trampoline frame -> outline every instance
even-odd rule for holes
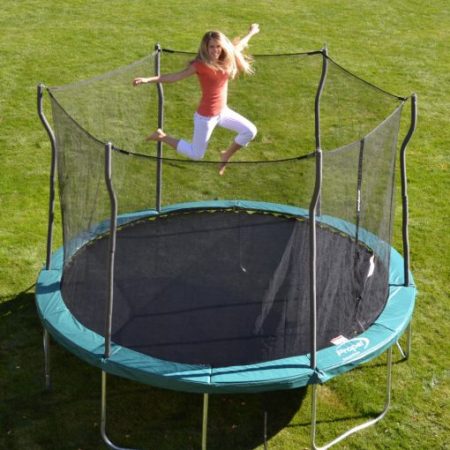
[[[316,167],[315,185],[309,208],[310,244],[310,280],[311,330],[312,346],[310,356],[310,368],[317,373],[317,352],[316,257],[316,227],[317,217],[320,213],[320,197],[322,178],[322,156],[320,128],[320,99],[326,81],[329,56],[326,48],[309,54],[322,53],[322,72],[315,99],[315,131],[316,149],[314,154]],[[351,435],[376,423],[386,415],[390,404],[392,379],[392,347],[396,343],[404,360],[409,358],[411,351],[412,329],[410,319],[400,334],[407,330],[407,344],[406,351],[401,347],[398,338],[377,354],[387,350],[387,360],[386,395],[384,407],[377,417],[351,428],[320,447],[316,442],[318,393],[317,384],[327,380],[316,379],[312,384],[311,397],[311,449],[327,449]],[[409,269],[408,204],[406,166],[406,150],[416,128],[417,118],[417,95],[411,94],[411,115],[409,129],[401,144],[400,155],[400,162],[402,205],[403,271],[402,287],[414,287]],[[110,196],[112,229],[110,234],[109,263],[108,303],[107,324],[104,340],[104,361],[108,361],[111,355],[111,338],[115,241],[117,228],[117,201],[112,184],[111,165],[111,152],[114,145],[110,142],[105,145],[105,181]],[[38,114],[43,125],[47,132],[51,145],[51,156],[47,245],[45,271],[52,270],[52,252],[54,220],[56,171],[57,161],[57,145],[55,135],[43,111],[43,95],[45,86],[39,83],[37,91]],[[107,447],[120,450],[131,450],[116,445],[109,438],[106,431],[107,404],[106,400],[107,388],[107,372],[102,369],[101,406],[101,435]],[[48,328],[44,326],[43,338],[45,383],[47,389],[51,387],[50,368],[50,345]],[[156,211],[161,212],[162,154],[162,142],[157,142],[158,167],[157,172]],[[203,393],[202,449],[206,450],[209,394]],[[162,85],[157,83],[158,99],[158,127],[164,127],[164,93]],[[155,75],[160,75],[160,57],[163,50],[158,43],[155,47]],[[264,433],[264,447],[267,448],[266,433]]]

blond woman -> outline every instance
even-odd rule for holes
[[[171,83],[179,81],[196,74],[199,80],[202,96],[198,107],[194,115],[194,128],[192,140],[179,139],[165,133],[162,129],[158,129],[147,138],[149,140],[162,141],[175,149],[179,153],[196,160],[202,159],[207,149],[212,133],[217,125],[236,132],[236,136],[228,148],[221,152],[219,174],[223,176],[228,160],[240,149],[246,146],[256,135],[257,130],[254,124],[227,106],[228,81],[235,78],[239,73],[252,74],[251,60],[243,55],[243,51],[252,37],[259,32],[259,24],[252,24],[244,38],[235,40],[233,44],[224,34],[218,31],[207,32],[203,37],[197,55],[184,70],[178,72],[145,78],[141,77],[133,79],[133,86],[148,83]]]

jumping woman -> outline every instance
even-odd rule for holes
[[[147,138],[147,140],[162,141],[175,149],[179,153],[196,160],[202,159],[206,151],[212,133],[216,126],[220,126],[235,131],[237,135],[229,147],[220,154],[221,163],[218,174],[223,175],[228,161],[239,149],[246,146],[256,135],[257,130],[254,124],[227,106],[228,81],[235,78],[239,73],[253,74],[249,59],[244,56],[242,52],[248,44],[250,38],[259,32],[259,24],[252,24],[246,36],[232,43],[224,34],[218,31],[207,32],[202,39],[199,50],[194,60],[183,70],[178,72],[145,78],[141,77],[133,79],[133,86],[148,83],[173,83],[184,79],[195,74],[198,76],[202,94],[199,106],[194,115],[194,129],[192,142],[176,138],[165,133],[162,129],[158,129]]]

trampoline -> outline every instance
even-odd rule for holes
[[[301,140],[306,149],[283,142],[276,156],[252,161],[245,153],[240,160],[230,162],[225,178],[205,185],[217,172],[217,160],[193,161],[165,156],[160,142],[154,151],[142,150],[140,124],[131,127],[129,116],[151,119],[160,127],[180,110],[185,97],[174,91],[163,93],[161,85],[138,103],[124,83],[145,67],[158,71],[165,60],[193,57],[187,53],[163,50],[158,46],[153,54],[139,62],[85,82],[47,90],[52,102],[54,132],[43,111],[44,85],[38,87],[39,114],[52,142],[50,213],[46,266],[39,275],[36,291],[37,310],[45,329],[46,356],[49,335],[84,361],[100,368],[104,384],[108,373],[163,388],[203,394],[206,417],[208,394],[274,391],[313,385],[313,405],[316,401],[315,386],[372,359],[388,350],[388,389],[390,393],[391,351],[409,325],[413,314],[416,291],[409,269],[405,151],[416,124],[416,95],[409,98],[396,97],[356,77],[335,63],[324,50],[304,54],[256,57],[257,74],[274,65],[284,64],[303,69],[311,89],[299,85],[297,100],[285,108],[286,114],[304,104],[312,106],[302,119],[302,135],[309,129],[313,134]],[[403,216],[403,256],[391,246],[396,158],[400,156]],[[56,173],[63,217],[63,246],[54,252],[52,246]],[[411,101],[411,124],[398,152],[397,142],[403,105]],[[326,448],[383,417],[389,405],[389,395],[381,415],[349,431],[321,448]],[[118,448],[105,434],[106,399],[102,395],[102,435],[108,447]],[[312,415],[313,436],[311,445],[315,449],[315,406]],[[201,444],[206,449],[206,419]]]

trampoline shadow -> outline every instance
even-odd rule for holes
[[[11,298],[4,298],[0,304],[0,338],[5,362],[0,383],[7,394],[4,400],[5,408],[0,414],[0,421],[7,428],[0,438],[0,448],[16,448],[19,441],[32,425],[36,430],[36,437],[29,437],[31,445],[45,443],[45,449],[63,450],[71,448],[98,449],[107,448],[101,441],[99,430],[100,412],[100,371],[84,363],[51,340],[51,362],[52,390],[47,392],[44,387],[42,337],[42,328],[37,315],[32,288]],[[118,445],[128,445],[134,448],[167,450],[180,449],[193,450],[201,448],[202,408],[202,395],[177,392],[155,388],[109,375],[108,416],[108,429],[112,439]],[[300,408],[306,393],[306,389],[287,390],[253,394],[224,394],[210,395],[208,429],[208,450],[252,450],[264,444],[265,411],[267,414],[267,441],[287,426]]]
[[[307,392],[306,387],[293,390],[268,392],[256,394],[244,394],[224,396],[220,395],[210,401],[210,412],[208,436],[208,449],[236,449],[249,450],[254,449],[264,444],[264,435],[268,441],[289,425],[299,409],[300,409]]]
[[[58,345],[52,344],[52,391],[47,392],[44,388],[42,340],[42,328],[36,313],[33,292],[24,291],[12,299],[4,298],[0,304],[0,337],[3,365],[0,387],[7,393],[4,399],[5,408],[0,414],[0,422],[5,424],[6,430],[0,438],[0,448],[15,448],[21,433],[26,433],[30,424],[38,430],[37,436],[46,443],[46,449],[62,450],[72,448],[100,449],[105,448],[100,439],[98,427],[100,416],[100,371],[84,363]],[[179,449],[194,450],[200,448],[202,421],[202,395],[159,389],[116,377],[109,376],[108,412],[109,416],[108,429],[114,442],[119,445],[127,445],[137,448],[166,450]],[[293,422],[293,418],[301,408],[307,392],[306,388],[285,391],[277,391],[254,394],[222,394],[210,395],[208,429],[208,450],[252,450],[264,445],[264,433],[268,441],[285,428],[308,428],[310,423],[305,421]],[[333,423],[350,421],[363,418],[358,415],[331,419]],[[50,432],[50,425],[61,431],[57,433]],[[372,364],[373,368],[383,365],[382,361]],[[326,424],[328,419],[319,419],[318,423]],[[395,363],[403,362],[399,354]],[[74,414],[81,419],[73,423]]]
[[[140,385],[135,382],[128,382],[116,377],[109,377],[108,412],[113,424],[109,427],[111,440],[117,445],[143,449],[173,450],[173,449],[196,450],[201,449],[202,429],[202,408],[203,396],[199,394],[177,392]],[[264,446],[265,436],[268,441],[289,425],[300,408],[307,392],[306,388],[287,391],[278,391],[250,394],[215,394],[209,396],[209,409],[207,443],[208,450],[253,450]],[[123,409],[120,405],[124,403],[135,406],[127,412],[127,426],[118,419]]]

